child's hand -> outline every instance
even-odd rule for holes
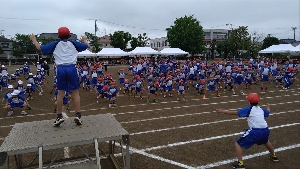
[[[267,110],[270,110],[270,104],[268,102],[266,105]]]
[[[218,113],[222,113],[222,109],[216,109],[217,114]]]

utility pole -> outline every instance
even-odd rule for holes
[[[97,19],[95,19],[95,35],[96,37],[96,33],[98,29],[97,24]]]
[[[296,31],[297,27],[292,27],[292,28],[294,32],[294,41],[295,39],[295,29]]]

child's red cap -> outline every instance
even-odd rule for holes
[[[247,97],[246,95],[246,99],[251,103],[259,103],[260,99],[260,98],[257,93],[250,93]]]
[[[58,36],[66,36],[70,35],[70,30],[66,27],[60,27],[58,30]]]

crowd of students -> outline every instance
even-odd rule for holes
[[[297,80],[296,76],[300,66],[299,61],[289,60],[284,63],[280,63],[275,59],[264,58],[258,59],[252,59],[254,58],[235,60],[236,61],[228,60],[208,61],[197,58],[192,60],[178,61],[173,55],[159,60],[147,58],[137,59],[128,68],[128,70],[122,69],[118,70],[118,77],[115,77],[111,74],[105,74],[103,71],[103,65],[100,61],[92,64],[87,64],[83,63],[77,65],[79,77],[84,88],[92,92],[98,92],[97,103],[101,97],[110,99],[109,107],[115,107],[116,98],[121,90],[124,94],[128,94],[134,100],[137,98],[144,99],[144,96],[147,96],[146,103],[150,103],[150,98],[153,97],[153,102],[157,102],[157,95],[160,94],[164,97],[176,95],[177,101],[185,100],[186,90],[193,90],[204,98],[209,97],[208,92],[214,92],[217,97],[221,97],[220,90],[223,89],[224,93],[231,92],[235,96],[238,91],[244,96],[244,89],[250,89],[253,84],[260,85],[261,92],[267,92],[269,83],[273,83],[277,87],[281,87],[287,89]]]
[[[35,65],[37,69],[35,75],[30,71],[30,65],[26,62],[21,67],[16,69],[14,73],[9,74],[7,69],[3,64],[1,67],[1,73],[0,80],[1,84],[0,86],[2,91],[4,87],[8,91],[4,95],[2,101],[6,103],[4,107],[7,111],[7,116],[12,116],[14,108],[22,108],[21,115],[27,115],[26,109],[32,109],[28,101],[33,100],[33,93],[38,92],[41,96],[43,92],[43,85],[48,82],[46,77],[49,75],[47,73],[38,61]],[[17,81],[17,84],[14,86],[8,83],[13,83],[13,81]]]
[[[267,92],[269,83],[273,83],[277,87],[281,87],[287,89],[298,80],[296,77],[300,66],[299,61],[289,60],[284,63],[280,63],[275,59],[264,58],[260,59],[242,59],[234,61],[230,60],[207,61],[198,58],[191,60],[179,61],[174,57],[170,56],[159,60],[147,58],[137,59],[126,69],[122,68],[117,71],[118,77],[114,77],[112,73],[106,73],[103,62],[81,62],[77,65],[78,75],[83,89],[97,94],[95,100],[98,104],[100,99],[107,98],[109,101],[108,107],[116,107],[116,100],[119,93],[121,91],[133,99],[145,99],[148,104],[152,101],[157,103],[159,94],[163,98],[175,96],[177,101],[185,101],[186,90],[196,91],[194,93],[200,95],[204,98],[209,97],[211,92],[216,94],[214,95],[221,98],[221,89],[224,95],[231,91],[234,96],[238,93],[245,95],[244,90],[249,88],[260,86],[261,92]],[[48,83],[47,77],[48,75],[39,62],[34,64],[37,73],[33,74],[28,63],[15,70],[14,74],[9,74],[6,67],[2,64],[1,69],[0,88],[8,88],[3,98],[2,102],[6,100],[5,110],[6,108],[9,117],[12,114],[15,107],[23,108],[22,114],[26,115],[26,109],[30,109],[29,101],[33,99],[33,93],[37,92],[41,96],[44,84]],[[66,90],[62,103],[66,106],[66,110],[69,110],[70,97],[71,91]],[[56,105],[57,94],[56,85],[56,80],[54,75],[53,90],[50,92],[54,94],[53,100],[55,105],[54,112],[57,112]],[[9,85],[9,81],[16,80],[23,77],[24,81],[18,80],[16,86]],[[55,75],[56,67],[54,63],[53,67]]]

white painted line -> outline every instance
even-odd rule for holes
[[[161,156],[158,156],[151,154],[145,152],[134,148],[130,148],[130,150],[134,153],[135,153],[146,156],[147,157],[151,158],[164,162],[177,166],[188,169],[194,168],[194,167],[183,164],[175,161],[160,157]]]
[[[214,124],[226,122],[229,122],[236,121],[244,119],[245,118],[236,118],[232,119],[222,120],[209,122],[201,123],[194,124],[182,126],[173,127],[169,128],[165,128],[153,130],[144,131],[135,133],[131,133],[131,135],[138,135],[142,134],[153,133],[157,132],[173,130],[187,128],[200,126]],[[270,116],[275,115],[288,113],[286,112],[277,112],[279,113],[274,113],[270,114]]]
[[[196,115],[207,114],[212,113],[210,112],[202,112],[198,113],[184,114],[183,114],[171,116],[161,117],[146,119],[136,120],[132,121],[120,122],[122,124],[135,123],[148,121],[159,120],[164,119],[175,118],[179,117],[192,116]]]
[[[237,160],[236,159],[235,157],[234,159],[230,159],[210,164],[197,167],[196,169],[205,169],[209,168],[218,167],[224,165],[229,164]],[[300,144],[295,144],[293,145],[282,147],[277,148],[273,151],[278,152],[279,152],[292,149],[299,148],[300,146]],[[243,157],[243,160],[251,159],[257,157],[269,154],[268,150],[263,152],[257,153],[249,155]]]
[[[64,147],[64,158],[70,158],[70,151],[69,147]],[[62,112],[62,116],[67,119],[68,118],[69,118],[65,112]]]
[[[165,145],[159,146],[143,149],[140,150],[142,151],[149,151],[161,149],[166,148],[178,146],[189,144],[201,142],[206,141],[208,141],[230,137],[243,134],[245,132],[237,132],[239,133],[235,133],[229,134],[216,136],[200,139],[194,140],[190,140],[182,142],[173,143]],[[278,126],[270,127],[269,128],[270,130],[275,129],[287,127],[298,125],[300,125],[300,123],[292,123],[290,124],[286,124]]]

